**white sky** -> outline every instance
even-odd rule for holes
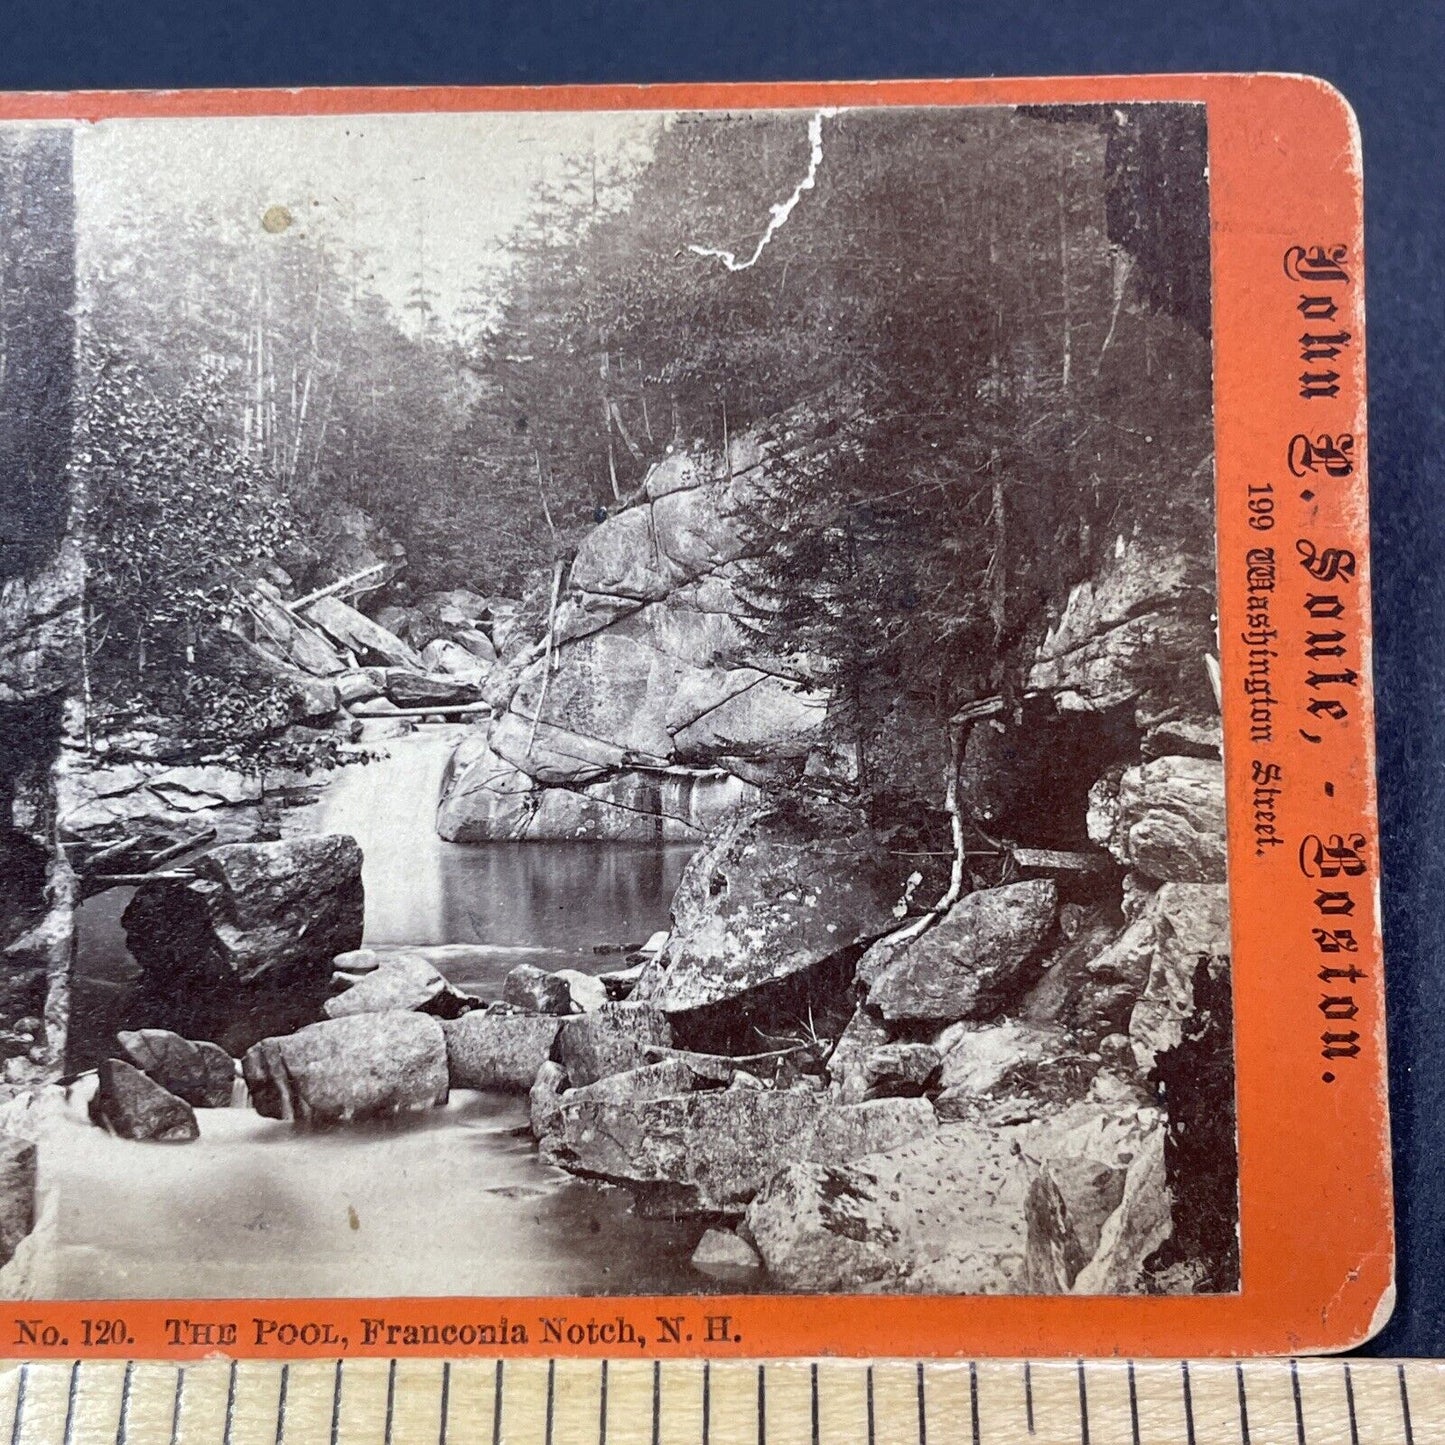
[[[76,128],[75,177],[79,242],[83,252],[87,234],[103,234],[123,213],[152,212],[157,223],[197,204],[216,207],[225,225],[261,230],[261,217],[270,206],[285,206],[296,220],[285,236],[293,242],[314,231],[365,253],[374,288],[399,308],[417,283],[423,233],[427,297],[442,322],[451,322],[483,263],[502,258],[505,238],[525,216],[537,181],[557,177],[564,157],[596,153],[646,157],[657,114],[588,112],[388,115],[381,116],[110,120]]]

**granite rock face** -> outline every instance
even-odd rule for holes
[[[1225,882],[1225,823],[1224,772],[1221,760],[1186,756],[1164,756],[1123,771],[1116,784],[1106,777],[1092,792],[1089,822],[1091,839],[1107,847],[1122,864],[1146,878],[1161,882],[1218,883]]]
[[[1118,1280],[1146,1238],[1139,1225],[1160,1203],[1157,1190],[1149,1208],[1120,1219],[1129,1167],[1159,1130],[1157,1113],[1081,1102],[1050,1118],[1027,1122],[998,1122],[984,1116],[948,1124],[894,1148],[839,1165],[793,1162],[769,1180],[747,1210],[746,1224],[772,1279],[785,1288],[821,1292],[855,1289],[912,1293],[991,1294],[1028,1292],[1057,1257],[1063,1261],[1051,1292],[1060,1292],[1060,1276],[1072,1283],[1107,1249],[1089,1280],[1112,1268]],[[1133,1274],[1120,1292],[1142,1287]]]
[[[510,632],[485,687],[495,712],[480,747],[464,743],[453,772],[461,779],[445,800],[438,824],[445,837],[479,842],[501,837],[647,839],[653,826],[670,839],[702,838],[722,810],[748,801],[742,782],[801,772],[825,719],[827,697],[783,659],[759,654],[740,583],[749,547],[748,508],[766,482],[764,449],[756,437],[732,438],[726,456],[704,449],[674,449],[650,469],[639,494],[585,536],[562,580],[554,613],[524,643]],[[690,778],[714,774],[697,799]]]
[[[1039,645],[1027,681],[1028,688],[1051,693],[1062,710],[1099,712],[1129,706],[1142,726],[1176,716],[1209,717],[1217,712],[1203,660],[1215,651],[1213,559],[1164,550],[1142,539],[1119,537],[1111,559],[1071,590],[1061,616]]]
[[[796,1159],[836,1163],[898,1144],[936,1129],[934,1111],[925,1099],[891,1099],[841,1107],[813,1091],[726,1088],[648,1099],[603,1100],[563,1097],[552,1153],[571,1172],[629,1187],[645,1213],[738,1215],[772,1175]]]

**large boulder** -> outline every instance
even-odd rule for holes
[[[1223,764],[1218,759],[1166,756],[1122,772],[1116,782],[1107,776],[1091,791],[1088,821],[1092,840],[1107,847],[1122,864],[1145,876],[1162,882],[1221,883],[1225,881],[1225,812]]]
[[[1026,1242],[1024,1203],[1027,1188],[1016,1152],[1022,1130],[952,1123],[894,1149],[839,1165],[794,1161],[771,1178],[747,1209],[746,1224],[772,1280],[781,1289],[822,1293],[897,1291],[980,1294],[1013,1293],[1022,1277]]]
[[[1194,1010],[1194,976],[1201,959],[1217,965],[1231,955],[1230,914],[1227,889],[1223,884],[1170,883],[1161,886],[1147,907],[1145,916],[1153,925],[1153,945],[1146,985],[1130,1016],[1129,1031],[1139,1068],[1146,1073],[1160,1053],[1180,1043],[1185,1022]]]
[[[473,1011],[444,1025],[446,1058],[453,1086],[523,1093],[530,1091],[541,1067],[550,1057],[563,1021],[551,1015]]]
[[[205,1041],[191,1041],[165,1029],[142,1029],[118,1033],[117,1040],[128,1061],[164,1089],[194,1107],[226,1107],[230,1105],[236,1080],[236,1061],[218,1045]]]
[[[364,1014],[312,1024],[290,1035],[265,1039],[248,1050],[242,1061],[243,1073],[256,1111],[269,1117],[323,1125],[384,1116],[445,1102],[448,1092],[447,1043],[437,1019],[411,1011],[381,1014]]]
[[[387,698],[399,708],[450,707],[471,704],[482,698],[478,682],[454,676],[391,667],[386,669],[384,689]]]
[[[571,992],[567,981],[556,974],[523,963],[510,970],[504,982],[503,1001],[527,1012],[554,1015],[566,1015],[572,1012]]]
[[[894,1146],[936,1128],[932,1107],[923,1099],[892,1099],[839,1107],[812,1090],[727,1089],[614,1101],[563,1096],[552,1158],[573,1173],[629,1187],[646,1213],[738,1215],[767,1179],[794,1160],[835,1163]]]
[[[196,875],[192,881],[160,881],[141,884],[122,916],[128,947],[142,969],[164,980],[168,988],[187,988],[199,984],[282,985],[297,978],[326,981],[335,955],[357,948],[361,942],[363,903],[360,847],[347,835],[312,835],[279,842],[223,845],[200,856],[189,865]]]
[[[333,596],[326,596],[308,605],[302,614],[318,626],[336,642],[356,655],[358,661],[364,664],[408,668],[421,672],[426,668],[418,652],[385,627]]]
[[[1140,723],[1147,724],[1184,711],[1190,716],[1206,716],[1214,706],[1203,658],[1213,655],[1216,645],[1212,611],[1216,603],[1212,554],[1191,555],[1140,539],[1119,537],[1112,557],[1072,589],[1061,615],[1038,648],[1026,683],[1030,690],[1050,692],[1061,710],[1103,712],[1131,704]]]
[[[103,1059],[97,1069],[98,1087],[89,1104],[90,1117],[94,1123],[125,1139],[164,1142],[186,1142],[199,1138],[199,1128],[191,1105],[171,1093],[140,1070],[121,1060]]]
[[[1120,1203],[1103,1223],[1092,1255],[1075,1276],[1070,1289],[1076,1294],[1101,1295],[1143,1292],[1145,1262],[1173,1233],[1171,1202],[1165,1174],[1165,1131],[1159,1128],[1148,1135],[1127,1167]]]
[[[747,1210],[746,1223],[772,1279],[784,1289],[818,1292],[888,1291],[933,1294],[1009,1294],[1029,1291],[1029,1194],[1041,1168],[1081,1160],[1080,1177],[1093,1181],[1102,1171],[1124,1171],[1159,1124],[1157,1113],[1080,1102],[1058,1115],[1031,1122],[995,1122],[981,1116],[953,1123],[894,1148],[835,1167],[795,1162],[772,1178]]]
[[[489,670],[470,650],[457,641],[438,637],[427,644],[422,650],[423,661],[431,672],[451,676],[465,683],[480,685],[485,679]]]
[[[579,1087],[654,1062],[653,1049],[669,1047],[672,1043],[672,1031],[664,1015],[654,1007],[630,1000],[625,1002],[609,1002],[562,1025],[558,1050],[559,1059],[573,1085]]]
[[[872,947],[859,966],[859,977],[869,983],[868,1004],[889,1020],[937,1020],[983,1019],[995,1015],[1022,989],[1054,926],[1058,891],[1052,880],[1038,879],[968,894],[924,934],[900,944],[883,942]]]
[[[968,1098],[986,1098],[1007,1085],[1011,1076],[1029,1066],[1047,1065],[1072,1051],[1068,1035],[1061,1028],[1010,1019],[983,1025],[960,1024],[949,1028],[937,1043],[943,1051],[939,1086],[946,1092],[955,1091]]]
[[[673,904],[673,933],[643,995],[668,1014],[681,1014],[723,1003],[806,971],[879,935],[894,923],[895,876],[861,817],[846,807],[812,801],[770,806],[737,818],[714,834],[686,865]]]
[[[673,450],[650,470],[638,497],[599,524],[581,541],[551,620],[552,648],[515,653],[510,635],[487,689],[499,706],[490,744],[498,756],[545,784],[583,785],[640,764],[649,767],[719,763],[736,772],[743,760],[794,760],[801,767],[827,706],[781,659],[758,656],[740,576],[751,542],[747,520],[762,482],[763,451],[756,439],[733,439],[727,459],[703,450]]]
[[[332,981],[343,989],[325,1001],[323,1011],[328,1019],[359,1014],[414,1010],[445,1018],[456,1018],[481,1002],[452,986],[436,966],[425,957],[403,951],[384,953],[369,949],[360,949],[336,956]]]
[[[274,584],[259,578],[253,585],[253,594],[246,602],[257,622],[257,643],[264,651],[273,651],[277,657],[315,676],[328,677],[345,671],[347,663],[334,646],[314,627],[306,624],[284,604],[281,594]]]

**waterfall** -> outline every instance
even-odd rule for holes
[[[731,811],[751,804],[759,795],[755,788],[732,775],[721,771],[703,773],[670,772],[663,778],[660,803],[664,824],[663,837],[670,840],[695,841],[716,826]]]
[[[307,831],[346,833],[357,839],[363,853],[363,881],[366,895],[365,934],[367,942],[420,942],[431,937],[433,922],[444,914],[443,846],[436,833],[435,817],[443,776],[455,747],[467,730],[464,725],[429,725],[385,744],[385,754],[366,763],[344,766],[330,782],[317,809],[306,822]]]

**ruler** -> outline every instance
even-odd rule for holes
[[[186,1364],[112,1361],[14,1363],[0,1373],[0,1439],[19,1445],[424,1445],[886,1445],[1214,1445],[1417,1445],[1445,1441],[1445,1362],[1338,1359],[1237,1361],[804,1361],[389,1360],[207,1361]]]

